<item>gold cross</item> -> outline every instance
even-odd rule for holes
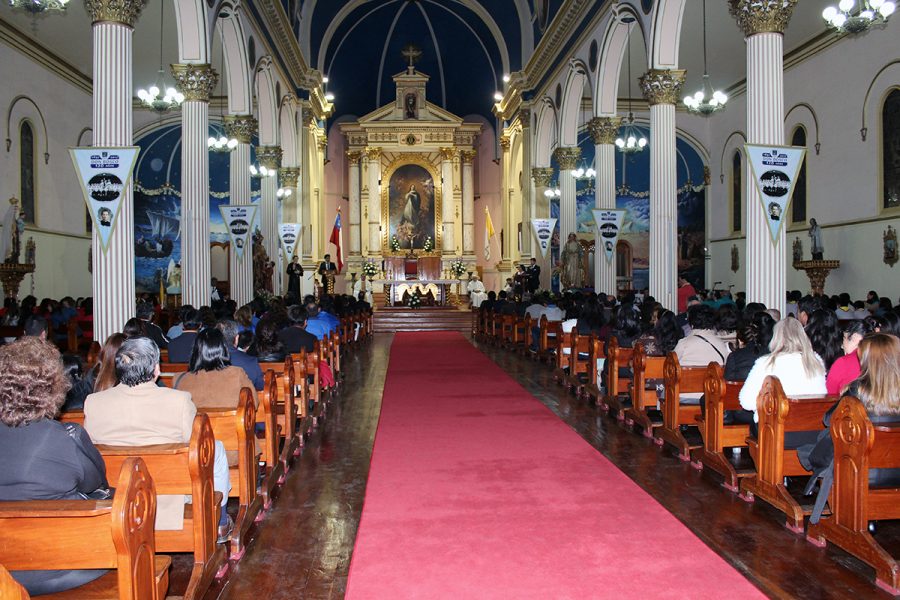
[[[401,53],[403,57],[407,59],[410,67],[414,66],[415,62],[421,58],[422,52],[418,47],[412,44],[408,44],[408,45],[404,47]]]

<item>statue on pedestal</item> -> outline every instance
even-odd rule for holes
[[[560,263],[559,267],[560,281],[564,289],[579,289],[583,287],[584,275],[584,271],[582,265],[583,253],[583,249],[581,245],[578,241],[575,233],[570,233],[565,244],[562,248],[560,254]]]
[[[18,264],[21,254],[21,241],[24,234],[25,225],[24,212],[20,208],[18,199],[12,196],[9,200],[10,205],[3,218],[2,243],[0,246],[0,254],[3,258],[3,262],[9,264]]]
[[[808,234],[811,240],[811,244],[812,260],[823,260],[824,249],[822,241],[822,236],[821,229],[814,218],[811,218],[809,222],[810,226],[808,232]]]

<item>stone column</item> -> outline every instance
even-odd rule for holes
[[[791,17],[796,0],[773,3],[757,3],[746,0],[729,0],[730,11],[745,34],[747,51],[747,140],[749,144],[784,145],[783,48],[783,32]],[[783,226],[774,245],[758,191],[750,175],[749,165],[744,171],[749,175],[745,178],[746,220],[747,301],[759,302],[784,313],[786,298],[786,232]]]
[[[286,166],[279,169],[280,187],[290,191],[290,195],[283,197],[282,202],[282,222],[299,222],[299,190],[301,171],[300,167],[296,166]],[[296,249],[300,250],[300,245],[297,245]]]
[[[297,222],[301,224],[302,238],[302,254],[301,262],[305,269],[312,269],[316,267],[315,259],[312,255],[313,251],[312,241],[311,218],[312,190],[312,155],[310,148],[312,134],[312,129],[315,125],[315,120],[304,107],[301,121],[303,125],[300,132],[301,140],[301,158],[302,172],[300,186],[300,192],[297,202]]]
[[[476,150],[463,150],[460,154],[462,165],[462,194],[463,216],[463,255],[470,260],[475,261],[475,225],[474,202],[474,174],[473,161],[476,155]]]
[[[533,167],[531,172],[534,183],[534,192],[536,212],[534,218],[550,218],[550,198],[544,194],[549,189],[555,170],[551,167]],[[550,250],[548,249],[546,257],[542,255],[541,250],[536,241],[534,241],[534,256],[541,269],[540,284],[541,289],[550,290],[551,278]],[[532,226],[528,222],[528,235],[532,240],[534,235]]]
[[[652,69],[639,79],[644,97],[650,105],[650,226],[649,293],[667,309],[677,310],[677,194],[675,106],[680,99],[686,71]]]
[[[587,123],[595,146],[595,207],[601,209],[616,209],[615,176],[615,142],[622,119],[618,117],[594,117]],[[616,263],[615,258],[607,263],[606,254],[603,249],[599,233],[595,231],[594,285],[596,291],[614,295],[616,291]]]
[[[503,231],[501,249],[501,257],[503,264],[500,270],[512,269],[510,262],[514,253],[516,229],[512,219],[513,212],[511,203],[513,190],[509,180],[512,169],[510,164],[511,156],[510,150],[511,144],[509,136],[504,134],[499,138],[501,169],[501,206],[502,212],[501,221]],[[501,280],[508,276],[504,271],[501,275]]]
[[[182,302],[197,307],[209,305],[211,292],[210,253],[209,198],[208,102],[210,94],[214,90],[219,76],[209,64],[172,64],[171,68],[178,89],[186,97],[181,107],[182,113],[182,156],[181,165],[182,221],[181,225],[182,259]]]
[[[456,149],[452,147],[440,148],[441,164],[442,221],[443,225],[442,238],[442,250],[445,256],[445,260],[450,260],[449,255],[455,255],[455,205],[453,195],[453,161],[457,153]]]
[[[368,250],[370,256],[380,256],[382,252],[381,211],[381,200],[379,190],[379,182],[381,175],[381,149],[377,147],[369,147],[364,150],[367,163],[367,173],[368,203],[367,207],[368,221]]]
[[[534,190],[527,175],[530,171],[532,158],[531,153],[531,110],[522,108],[519,112],[519,119],[522,129],[522,181],[519,180],[519,173],[513,173],[515,184],[522,186],[521,192],[522,212],[522,246],[521,257],[526,263],[532,256],[533,237],[531,221],[534,210]]]
[[[132,57],[133,27],[144,5],[144,0],[85,0],[85,6],[92,19],[93,48],[93,146],[129,146],[133,144],[132,109]],[[133,192],[129,185],[124,191],[115,229],[104,254],[96,227],[92,236],[92,292],[94,304],[93,337],[102,344],[110,334],[121,331],[126,321],[135,315],[134,234]]]
[[[349,213],[350,235],[350,258],[359,258],[361,254],[361,241],[360,226],[361,216],[360,193],[360,160],[362,156],[362,151],[347,151],[346,155],[348,159],[349,180]]]
[[[280,244],[278,233],[278,200],[277,196],[278,184],[278,176],[271,175],[262,178],[261,183],[260,217],[261,231],[264,239],[263,244],[270,260],[275,263],[275,275],[273,285],[273,290],[276,295],[280,294],[280,279],[278,275],[282,266],[280,262],[278,252]],[[256,150],[256,157],[260,166],[277,173],[280,168],[282,156],[282,149],[278,146],[258,146]]]
[[[251,205],[251,180],[249,172],[251,141],[258,128],[257,120],[251,115],[225,116],[224,123],[226,135],[237,140],[238,144],[230,155],[230,203],[236,205]],[[254,295],[253,284],[253,271],[252,248],[248,247],[244,253],[243,259],[238,259],[235,250],[231,247],[229,272],[231,297],[241,306],[251,301]]]
[[[560,238],[560,246],[564,245],[570,233],[577,233],[576,196],[576,181],[570,171],[576,168],[581,153],[580,148],[576,147],[559,147],[554,151],[554,155],[559,165],[559,171],[558,180],[560,192],[560,209],[559,214]]]

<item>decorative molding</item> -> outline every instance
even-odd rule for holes
[[[250,144],[253,137],[258,132],[258,122],[256,118],[251,115],[226,115],[223,121],[223,125],[226,135],[237,140],[240,143]]]
[[[537,187],[547,187],[549,186],[555,172],[552,167],[532,167],[532,177]]]
[[[568,171],[576,168],[579,159],[581,155],[581,151],[580,147],[565,147],[561,146],[556,148],[553,153],[554,158],[557,160],[561,171]]]
[[[195,101],[208,102],[211,94],[218,82],[218,75],[211,65],[207,64],[171,64],[171,72],[176,82],[176,87],[185,97],[185,101]]]
[[[14,107],[20,101],[27,101],[32,105],[40,118],[41,124],[43,130],[44,152],[44,162],[48,165],[50,156],[49,151],[49,138],[46,123],[42,112],[35,101],[31,98],[25,95],[19,95],[12,100],[7,110],[6,121],[6,151],[9,152],[12,146],[11,118]]]
[[[142,10],[147,3],[147,0],[84,0],[84,4],[87,11],[91,15],[92,23],[109,22],[119,23],[133,28]]]
[[[595,145],[606,144],[613,145],[622,122],[622,117],[594,117],[588,121],[587,126]]]
[[[256,147],[256,157],[259,164],[269,169],[279,169],[281,165],[282,155],[283,153],[281,147],[277,146],[261,146]]]
[[[900,63],[900,59],[895,59],[883,66],[873,78],[868,87],[864,99],[862,107],[862,123],[860,131],[862,141],[865,142],[866,140],[868,129],[866,125],[866,110],[869,98],[875,83],[884,71],[896,64]]]
[[[91,77],[79,71],[76,67],[35,40],[19,30],[10,23],[0,17],[0,43],[4,44],[35,62],[63,80],[68,82],[89,96],[93,93]]]
[[[666,104],[679,105],[681,97],[682,89],[685,79],[686,71],[671,69],[652,69],[639,78],[639,83],[644,97],[651,106],[659,104]]]
[[[279,169],[279,174],[282,187],[296,189],[297,187],[301,172],[299,167],[283,167]]]
[[[746,135],[743,131],[737,130],[732,132],[731,132],[724,142],[720,158],[720,183],[724,184],[724,161],[725,153],[731,140],[732,136],[739,135],[744,141],[746,144]]]
[[[762,33],[775,33],[782,34],[790,21],[797,0],[729,0],[729,11],[743,31],[746,37]]]

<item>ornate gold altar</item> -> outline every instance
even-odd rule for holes
[[[810,281],[811,291],[812,295],[823,295],[826,280],[828,275],[831,271],[840,268],[840,260],[806,260],[793,262],[793,266],[799,270],[805,271]]]

